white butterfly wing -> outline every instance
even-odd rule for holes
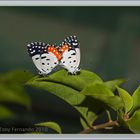
[[[42,68],[41,62],[41,58],[40,55],[36,55],[32,57],[33,62],[36,67],[41,73],[45,73],[45,72]]]
[[[27,45],[28,52],[33,61],[34,64],[39,71],[40,73],[45,74],[45,72],[42,68],[41,59],[41,53],[42,49],[41,44],[40,46],[38,42],[33,42],[35,43],[31,43]]]
[[[76,53],[76,57],[77,63],[76,61],[76,66],[79,67],[80,63],[80,57],[81,57],[80,53],[80,49],[78,48],[75,49]]]
[[[72,73],[75,71],[76,63],[76,55],[72,55],[72,54],[76,54],[75,51],[76,50],[69,50],[71,51],[66,50],[63,54],[63,58],[61,60],[61,66],[68,70],[71,74]]]
[[[59,55],[54,53],[59,53],[56,50],[55,46],[49,46],[51,45],[47,46],[45,43],[39,42],[33,42],[35,43],[31,43],[27,45],[29,55],[30,55],[32,59],[34,64],[38,70],[39,70],[40,74],[45,75],[49,74],[52,70],[54,68],[58,65],[58,61],[57,57],[60,57],[56,55]],[[49,48],[50,50],[47,49]]]
[[[77,40],[76,36],[69,36],[71,37],[67,37],[64,41],[62,46],[66,44],[68,45],[68,50],[65,50],[62,56],[61,65],[66,69],[72,74],[76,74],[79,70],[80,58],[80,53],[79,44]]]
[[[58,65],[58,61],[56,56],[51,52],[47,52],[49,53],[43,53],[41,56],[42,69],[48,74],[49,73]]]

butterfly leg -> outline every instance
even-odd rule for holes
[[[50,73],[46,74],[47,73],[43,73],[39,71],[38,74],[42,77],[44,77],[50,75]]]
[[[71,75],[79,75],[80,73],[81,68],[80,70],[80,68],[76,68],[75,71],[71,72],[68,71],[68,74]]]
[[[79,75],[81,70],[82,69],[78,67],[76,70],[76,74]]]
[[[75,76],[76,75],[79,75],[80,74],[80,70],[82,69],[78,68],[75,68],[77,69],[73,72]]]

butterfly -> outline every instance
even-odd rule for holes
[[[62,59],[60,61],[60,65],[66,69],[67,69],[69,73],[73,74],[77,74],[80,70],[79,68],[80,60],[80,45],[78,41],[76,36],[70,36],[63,40],[61,47],[60,45],[60,47],[59,51],[60,51],[62,55]]]
[[[60,46],[52,45],[47,44],[42,42],[33,42],[28,44],[27,47],[29,55],[32,59],[34,64],[38,70],[40,75],[48,75],[55,67],[59,65],[60,66],[66,69],[69,73],[73,74],[77,74],[80,70],[79,68],[80,60],[80,50],[78,41],[76,36],[70,36],[65,39],[64,40]]]
[[[61,55],[56,48],[56,46],[54,45],[50,45],[45,43],[39,42],[34,42],[27,45],[28,52],[31,57],[33,61],[33,62],[38,70],[39,70],[39,74],[42,75],[46,75],[50,73],[59,63],[60,58],[61,60]]]

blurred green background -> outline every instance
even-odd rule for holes
[[[97,73],[99,76],[105,80],[111,80],[117,78],[123,78],[127,79],[127,83],[124,84],[124,88],[131,92],[140,84],[140,54],[140,7],[0,7],[0,57],[1,55],[0,64],[0,72],[3,73],[11,71],[19,68],[37,74],[37,71],[30,58],[27,53],[26,46],[29,42],[36,41],[40,41],[48,43],[61,43],[66,36],[73,35],[77,35],[78,38],[81,45],[81,62],[80,67]],[[17,110],[18,115],[15,119],[2,121],[0,122],[0,126],[5,126],[9,127],[13,126],[18,127],[29,127],[36,123],[46,121],[56,121],[62,126],[62,130],[66,133],[74,132],[77,133],[82,129],[79,122],[79,114],[68,105],[49,93],[43,92],[39,90],[31,89],[27,87],[26,89],[32,103],[32,108],[28,111],[20,107],[19,108],[15,106],[13,108]]]

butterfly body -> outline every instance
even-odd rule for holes
[[[80,60],[80,50],[78,41],[76,36],[70,36],[65,39],[61,46],[49,45],[46,44],[41,42],[34,42],[27,45],[29,55],[30,55],[33,61],[33,62],[38,70],[39,70],[39,74],[43,75],[47,75],[48,74],[58,65],[59,65],[66,69],[69,73],[73,74],[77,74],[80,70],[79,68]]]

